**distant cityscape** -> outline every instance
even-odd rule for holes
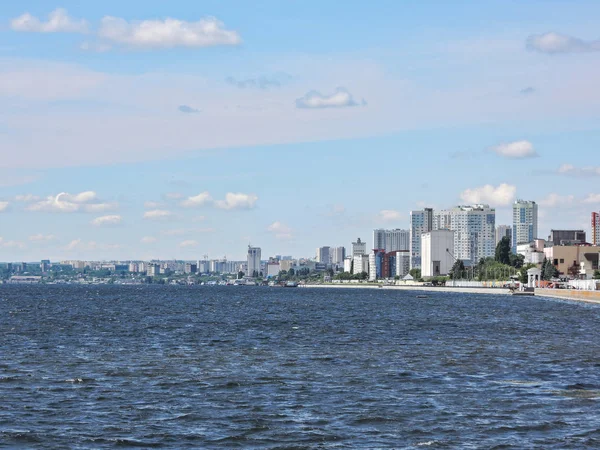
[[[581,229],[552,230],[546,240],[538,236],[538,204],[534,201],[516,200],[512,206],[513,218],[512,224],[496,224],[496,210],[485,204],[463,205],[437,211],[431,208],[411,211],[408,229],[373,229],[371,248],[359,237],[351,244],[349,253],[344,246],[319,246],[313,257],[297,258],[277,254],[263,260],[261,247],[248,245],[246,261],[204,258],[193,261],[172,260],[166,261],[89,261],[77,260],[5,263],[0,274],[3,282],[14,283],[60,282],[77,283],[102,283],[106,282],[133,283],[167,282],[177,284],[206,283],[249,282],[288,279],[300,276],[328,281],[353,278],[367,281],[388,280],[425,280],[452,275],[457,266],[466,271],[493,259],[497,261],[499,244],[504,240],[517,262],[512,267],[535,266],[545,269],[551,264],[555,276],[586,280],[599,277],[600,237],[600,212],[591,212],[591,235],[588,241],[586,231]]]

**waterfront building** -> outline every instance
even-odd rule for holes
[[[593,211],[591,217],[592,235],[592,239],[591,241],[592,245],[600,246],[600,213],[594,212]]]
[[[410,237],[409,248],[411,256],[410,268],[421,268],[421,244],[422,234],[431,231],[433,228],[433,208],[426,208],[419,211],[411,211],[410,216]]]
[[[557,268],[561,276],[568,276],[571,278],[578,278],[591,279],[595,271],[599,269],[600,246],[578,245],[564,246],[561,245],[544,248],[545,257]]]
[[[159,264],[158,264],[150,263],[152,264],[147,264],[147,273],[146,271],[147,276],[153,277],[159,275],[161,267]]]
[[[454,231],[454,244],[450,251],[456,260],[461,260],[467,265],[477,264],[480,258],[495,257],[495,210],[487,205],[473,205],[469,206],[459,206],[434,213],[433,230],[449,230]]]
[[[139,267],[138,263],[134,262],[130,262],[128,266],[128,271],[131,273],[137,273],[139,269]]]
[[[410,250],[410,230],[396,229],[389,230],[383,229],[375,229],[373,232],[373,248],[378,249],[383,249],[387,252],[402,250]]]
[[[316,261],[320,263],[329,264],[331,263],[332,257],[332,251],[331,247],[327,246],[323,247],[318,247],[316,250]]]
[[[397,251],[395,258],[395,272],[393,276],[397,276],[401,279],[408,275],[410,271],[410,264],[411,256],[410,251]],[[390,278],[392,275],[390,273]]]
[[[281,269],[279,261],[275,260],[274,260],[267,262],[267,267],[266,274],[267,278],[276,277],[277,277]]]
[[[344,257],[343,266],[343,271],[346,272],[351,273],[352,271],[352,264],[353,258],[349,256],[345,258]]]
[[[422,259],[421,270],[421,277],[427,277],[444,276],[449,274],[456,260],[451,252],[454,245],[456,231],[445,229],[439,229],[422,234],[421,243],[421,255]]]
[[[513,205],[513,217],[512,240],[511,245],[514,253],[516,253],[517,246],[521,244],[527,244],[537,239],[538,217],[538,206],[535,201],[516,200]]]
[[[383,273],[385,254],[386,254],[385,249],[374,249],[369,255],[369,281],[373,281],[384,278],[384,273]]]
[[[249,245],[248,247],[247,262],[247,270],[246,277],[258,277],[261,271],[261,248],[257,247],[253,247]]]
[[[280,270],[283,270],[288,271],[293,267],[296,265],[296,261],[292,260],[283,259],[281,260],[280,261]]]
[[[359,274],[363,272],[369,273],[369,256],[365,254],[358,254],[353,257],[353,274]]]
[[[498,225],[496,228],[495,241],[496,247],[500,241],[501,241],[503,237],[507,237],[509,240],[509,242],[512,241],[512,227],[509,225]]]
[[[586,243],[586,232],[583,230],[551,230],[550,235],[548,241],[554,245],[571,245],[582,244]]]

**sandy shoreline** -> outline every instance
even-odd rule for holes
[[[319,285],[301,285],[302,288],[336,288],[371,289],[402,290],[409,291],[463,293],[493,295],[510,295],[510,291],[505,288],[455,287],[413,286],[379,285],[373,284],[323,284]],[[566,300],[597,304],[600,304],[600,292],[596,291],[589,291],[585,292],[581,291],[563,290],[558,291],[550,289],[538,289],[534,295],[540,297]]]

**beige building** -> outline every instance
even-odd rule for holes
[[[546,258],[551,261],[558,270],[561,275],[571,275],[577,278],[592,279],[595,270],[599,270],[600,246],[552,246],[554,247],[545,248],[544,251]]]

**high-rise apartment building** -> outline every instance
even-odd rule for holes
[[[507,237],[511,242],[512,240],[512,227],[508,225],[497,225],[496,230],[495,241],[496,245],[501,241],[503,237]]]
[[[410,265],[411,269],[421,267],[421,237],[423,233],[427,233],[433,229],[433,208],[426,208],[419,211],[411,211],[410,216],[410,233],[409,240],[410,238],[409,247],[411,258]]]
[[[586,243],[586,232],[583,230],[556,230],[552,229],[549,236],[548,241],[557,246],[560,245],[573,245],[582,244]]]
[[[592,236],[592,245],[600,246],[600,213],[594,212],[593,211],[591,216]]]
[[[494,257],[495,253],[495,209],[485,205],[473,205],[471,206],[458,206],[451,209],[439,211],[434,214],[433,230],[449,230],[454,231],[454,247],[451,253],[456,260],[461,260],[468,265],[475,265],[481,258]]]
[[[409,250],[410,246],[410,230],[394,229],[392,230],[378,229],[373,230],[373,249],[384,249],[388,252],[396,251]]]
[[[514,253],[516,253],[516,247],[521,244],[526,244],[531,242],[537,238],[538,218],[538,205],[533,201],[516,200],[513,205],[513,218],[512,241],[511,245]]]
[[[320,263],[329,264],[331,264],[332,256],[332,248],[328,246],[324,246],[326,247],[321,247],[317,248],[316,253],[316,261]]]
[[[257,247],[253,247],[249,245],[248,247],[247,262],[247,271],[246,275],[249,277],[255,277],[259,276],[261,269],[261,248]]]
[[[331,249],[331,263],[335,265],[342,266],[344,262],[344,260],[346,256],[346,251],[345,247],[341,246],[343,247],[336,247]]]

